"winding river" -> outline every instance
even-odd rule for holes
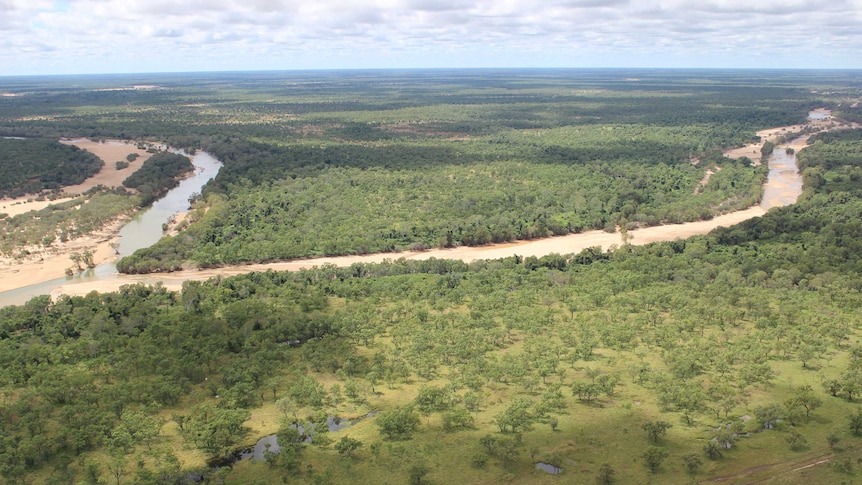
[[[193,270],[145,275],[118,275],[114,263],[106,263],[79,276],[63,278],[0,293],[0,306],[23,304],[35,295],[50,294],[55,297],[61,294],[83,295],[95,290],[101,292],[115,291],[122,285],[138,283],[154,284],[159,283],[172,290],[179,290],[183,282],[189,280],[205,280],[217,276],[230,276],[254,271],[283,270],[295,271],[325,265],[348,266],[355,263],[376,263],[400,258],[422,260],[433,258],[471,261],[481,259],[497,259],[514,255],[538,257],[553,253],[566,254],[579,252],[589,247],[599,246],[606,249],[622,242],[620,234],[601,231],[588,231],[583,233],[526,241],[478,247],[462,247],[415,252],[411,251],[353,256],[325,257],[274,263],[241,265],[207,270]],[[705,234],[719,226],[730,226],[751,218],[761,216],[769,209],[794,203],[802,191],[802,180],[797,168],[795,153],[787,153],[783,145],[775,149],[769,160],[769,172],[761,204],[747,209],[715,217],[711,220],[643,228],[628,232],[631,244],[639,245]],[[209,154],[201,151],[192,160],[196,168],[195,175],[187,179],[122,229],[119,250],[121,256],[131,254],[136,250],[154,244],[162,235],[162,225],[172,215],[187,209],[189,196],[200,191],[206,182],[216,175],[222,163]],[[807,137],[793,139],[787,146],[803,147]]]
[[[173,216],[188,209],[189,199],[192,195],[200,192],[203,186],[217,174],[223,164],[207,152],[199,151],[190,157],[195,168],[192,176],[185,178],[173,189],[145,210],[139,213],[120,230],[119,237],[118,257],[130,255],[139,249],[151,246],[162,237],[162,224],[166,222]],[[21,304],[36,296],[46,294],[56,294],[57,290],[66,285],[85,285],[114,280],[121,276],[117,273],[115,263],[111,261],[97,266],[96,268],[74,276],[64,277],[0,293],[0,307]],[[178,153],[189,154],[174,150]]]

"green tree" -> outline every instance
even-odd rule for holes
[[[430,471],[429,467],[423,463],[414,463],[409,466],[408,470],[408,474],[410,482],[417,485],[421,485],[423,479]]]
[[[822,381],[822,385],[825,392],[829,393],[832,397],[837,397],[842,390],[842,384],[840,380],[834,379],[827,379]]]
[[[775,142],[768,140],[762,144],[761,150],[762,158],[765,159],[771,155],[772,155],[773,151],[775,147]]]
[[[354,451],[360,448],[363,444],[361,441],[351,438],[348,436],[343,436],[335,445],[336,451],[343,456],[350,457]]]
[[[312,445],[319,447],[325,447],[331,443],[331,438],[329,438],[329,416],[325,411],[321,410],[315,413],[306,427],[305,430],[306,435],[310,438]]]
[[[279,452],[274,458],[273,462],[278,464],[291,473],[298,473],[301,467],[301,457],[305,444],[305,437],[293,423],[282,416],[279,428],[276,434],[277,441],[279,445]]]
[[[79,272],[83,271],[83,267],[81,265],[82,261],[83,263],[83,258],[81,253],[77,252],[72,252],[69,257],[72,262],[76,265],[77,269]]]
[[[851,433],[855,436],[862,436],[862,408],[857,408],[857,412],[849,417],[849,426]]]
[[[486,453],[482,452],[476,452],[471,457],[471,466],[474,468],[480,468],[478,469],[484,468],[487,463],[489,457]]]
[[[448,410],[451,404],[451,397],[449,392],[443,388],[427,386],[421,387],[417,396],[413,401],[419,413],[427,418],[433,413]]]
[[[576,382],[572,387],[573,395],[577,396],[579,400],[590,402],[596,399],[601,392],[601,387],[597,384],[590,382]]]
[[[447,432],[452,432],[457,430],[471,428],[475,421],[474,417],[465,407],[456,407],[450,411],[443,413],[442,417],[443,425],[443,430]]]
[[[683,464],[687,472],[692,475],[696,475],[699,469],[703,462],[700,457],[696,454],[688,454],[682,457]]]
[[[234,447],[243,437],[248,430],[241,425],[249,418],[249,411],[244,409],[229,409],[219,408],[210,404],[205,404],[194,407],[185,425],[186,434],[196,446],[210,454],[219,456],[224,455],[232,451]]]
[[[847,370],[840,375],[840,383],[842,392],[846,393],[848,401],[852,401],[854,395],[855,395],[862,391],[862,366],[851,362]]]
[[[709,459],[714,460],[720,459],[723,455],[722,449],[715,440],[710,440],[703,446],[703,452]]]
[[[807,448],[807,440],[797,429],[792,429],[785,439],[790,446],[791,450],[796,451],[800,451]]]
[[[649,422],[642,425],[642,429],[643,429],[647,432],[649,440],[654,443],[658,443],[659,439],[666,434],[668,429],[672,428],[671,424],[664,421],[652,421],[654,422]]]
[[[642,455],[645,464],[651,473],[655,473],[669,454],[663,449],[654,446],[650,446]]]
[[[502,438],[498,440],[497,445],[496,455],[500,460],[503,466],[507,467],[516,460],[520,453],[518,447],[520,446],[521,440],[520,434],[510,438]]]
[[[521,445],[521,435],[517,434],[511,437],[502,437],[489,434],[480,439],[480,445],[486,450],[488,455],[499,458],[505,468],[518,457],[519,453],[518,447]]]
[[[620,376],[617,374],[601,374],[596,379],[596,384],[606,396],[611,397],[615,396],[615,391],[620,382]]]
[[[375,459],[376,464],[379,460],[382,444],[380,441],[376,441],[370,445],[370,450]]]
[[[806,418],[810,418],[810,412],[821,406],[823,402],[821,398],[817,396],[810,385],[804,385],[795,389],[790,398],[785,401],[785,406],[789,412],[790,411],[796,408],[804,408]]]
[[[515,433],[530,430],[535,420],[535,416],[531,413],[532,401],[524,398],[516,398],[510,404],[507,409],[495,416],[493,421],[499,428],[501,432],[510,432]]]
[[[827,442],[831,450],[840,440],[840,436],[837,432],[833,431],[832,430],[827,437]]]
[[[121,485],[122,479],[125,475],[128,462],[128,455],[115,449],[109,452],[109,458],[105,464],[111,474],[115,479],[116,485]]]
[[[764,429],[772,429],[777,421],[784,416],[784,411],[781,406],[774,404],[766,404],[768,405],[756,407],[754,411],[755,417],[761,424]]]
[[[561,472],[564,461],[563,457],[560,453],[556,452],[545,456],[542,459],[543,462],[549,465],[554,468],[554,473],[557,474]]]
[[[122,412],[121,423],[128,431],[133,440],[137,443],[143,443],[149,451],[153,443],[158,437],[162,426],[165,422],[162,418],[149,412],[141,411],[127,411]]]
[[[398,439],[409,439],[419,424],[419,417],[411,405],[404,407],[399,407],[393,410],[381,412],[376,419],[376,423],[384,437],[391,440]]]
[[[609,485],[613,484],[615,471],[611,465],[607,463],[603,463],[599,468],[599,470],[595,480],[597,485]]]

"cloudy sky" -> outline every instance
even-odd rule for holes
[[[703,67],[862,68],[862,0],[0,0],[0,75],[188,71],[450,67]]]

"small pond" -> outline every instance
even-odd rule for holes
[[[824,109],[817,109],[819,110],[810,111],[808,115],[808,120],[825,120],[831,118],[831,111]]]
[[[562,467],[560,467],[546,463],[542,462],[538,462],[536,465],[536,469],[543,471],[547,473],[556,475],[557,474],[561,474],[563,470]]]
[[[254,447],[243,450],[240,454],[240,460],[249,459],[254,462],[260,462],[265,461],[265,457],[264,453],[268,448],[271,452],[278,453],[280,449],[276,435],[272,434],[264,437],[257,441]],[[351,426],[362,419],[350,420],[343,420],[337,417],[331,416],[327,418],[327,427],[330,432],[338,431]],[[305,434],[305,430],[304,426],[298,425],[293,425],[301,434]],[[309,437],[304,441],[310,443],[313,439]],[[313,424],[310,429],[313,431]]]

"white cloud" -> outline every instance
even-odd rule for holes
[[[839,67],[862,68],[862,0],[711,0],[551,0],[528,2],[517,0],[183,0],[0,0],[0,74],[227,69],[260,69],[455,66],[632,66],[753,67],[763,65],[764,58],[752,58],[751,52],[769,52],[770,67]]]

